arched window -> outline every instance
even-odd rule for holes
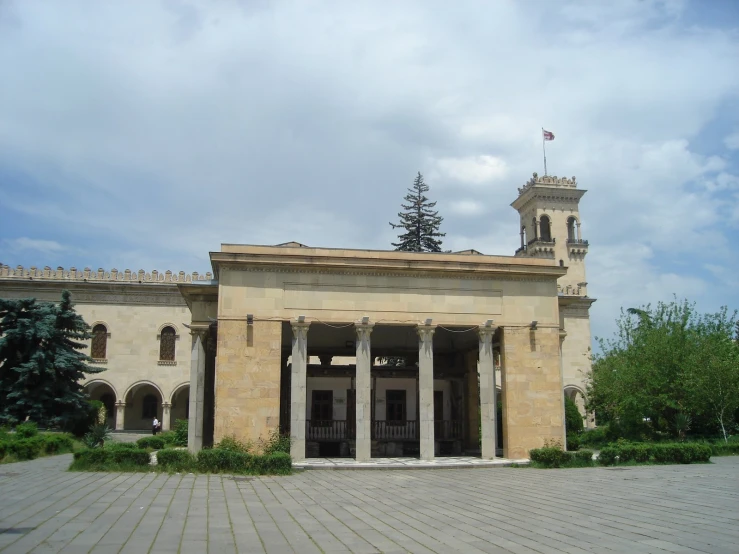
[[[98,324],[93,327],[92,334],[91,357],[96,360],[103,360],[107,359],[107,341],[108,335],[107,328],[102,324]]]
[[[158,401],[155,395],[150,394],[143,397],[142,408],[142,419],[152,419],[157,416],[158,408]]]
[[[551,224],[550,220],[548,216],[541,216],[540,220],[541,240],[547,242],[552,242],[551,229]]]
[[[567,225],[568,241],[574,241],[576,238],[576,221],[575,217],[569,217],[567,221]]]
[[[538,233],[536,217],[534,217],[533,219],[532,217],[533,239],[537,239],[538,237]]]
[[[174,328],[170,326],[162,328],[160,335],[160,361],[175,361],[175,354],[176,332]]]

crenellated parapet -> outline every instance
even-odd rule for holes
[[[168,270],[164,272],[152,271],[147,273],[142,269],[136,272],[129,269],[121,271],[114,269],[107,271],[101,268],[94,272],[91,268],[78,269],[74,267],[67,269],[60,267],[54,270],[47,266],[43,268],[18,266],[14,269],[7,265],[0,264],[0,279],[30,279],[54,281],[108,282],[162,284],[202,282],[212,280],[212,273],[199,274],[198,272],[186,273],[182,271],[175,273]]]
[[[545,176],[540,176],[536,173],[533,173],[533,175],[522,188],[518,188],[519,195],[534,186],[558,187],[569,188],[577,188],[576,178],[574,175],[572,178],[543,175]]]

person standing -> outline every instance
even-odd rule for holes
[[[153,420],[153,428],[152,426],[153,435],[156,435],[158,430],[159,430],[160,425],[158,420],[156,416],[155,416]]]

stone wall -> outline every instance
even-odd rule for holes
[[[219,320],[216,365],[214,442],[218,443],[223,437],[233,436],[242,441],[256,441],[260,438],[267,438],[269,432],[279,429],[280,398],[281,344],[282,323],[278,321],[256,321],[250,326],[245,321],[229,320]]]
[[[559,328],[539,328],[534,331],[527,328],[504,328],[502,342],[502,395],[504,424],[504,458],[527,458],[530,450],[544,446],[546,441],[557,441],[564,446],[563,389],[560,368],[559,341]]]

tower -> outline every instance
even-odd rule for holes
[[[516,257],[532,257],[553,259],[557,264],[568,267],[567,274],[558,280],[559,293],[568,296],[587,296],[587,285],[584,259],[588,251],[588,241],[581,238],[579,202],[586,190],[578,189],[575,177],[570,179],[553,176],[538,176],[535,172],[532,177],[523,187],[518,189],[519,196],[511,205],[519,212],[521,245],[515,252]]]
[[[591,372],[591,337],[589,310],[595,299],[588,297],[585,264],[585,258],[590,244],[582,238],[579,208],[579,202],[586,190],[578,189],[575,177],[570,179],[553,176],[539,176],[535,173],[523,187],[518,189],[519,195],[511,205],[519,212],[521,245],[515,252],[515,256],[551,259],[554,263],[567,268],[567,273],[558,279],[558,301],[560,325],[560,354],[564,392],[571,400],[575,401],[583,416],[587,416],[584,408],[586,376]],[[595,423],[591,416],[585,422],[590,427]]]

